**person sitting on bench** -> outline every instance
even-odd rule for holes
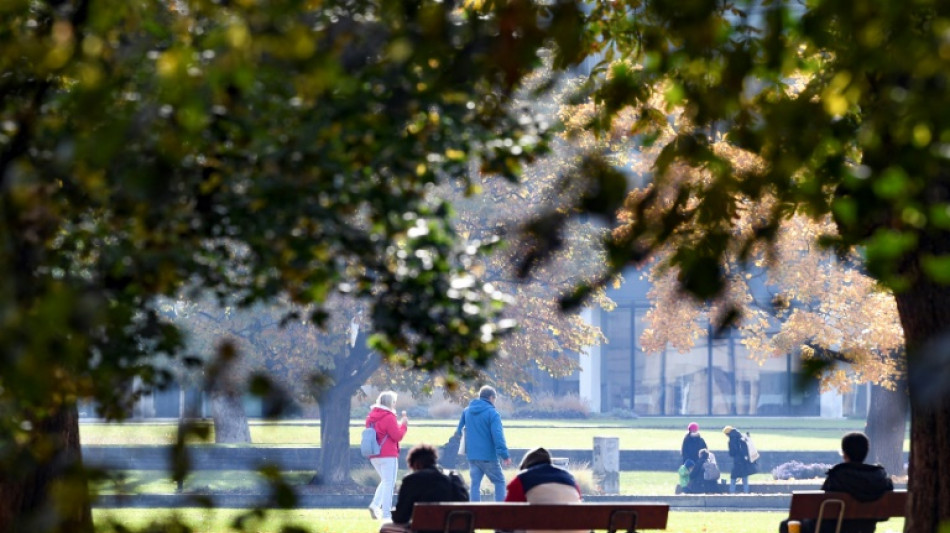
[[[869,441],[866,435],[860,432],[853,432],[845,435],[840,443],[843,462],[836,465],[828,471],[821,489],[827,492],[843,492],[862,502],[869,502],[879,499],[885,492],[894,491],[893,483],[883,466],[864,464],[869,451]],[[877,520],[870,519],[843,520],[841,533],[874,533]],[[802,520],[801,533],[815,533],[815,520]],[[824,518],[820,533],[834,533],[836,522]],[[780,533],[788,533],[787,520],[783,520],[780,525]]]
[[[568,471],[552,464],[552,459],[550,454],[543,446],[527,451],[519,466],[521,472],[508,484],[505,502],[550,503],[573,503],[581,501],[581,491],[572,474]],[[548,533],[541,530],[530,530],[525,533]],[[560,533],[586,533],[581,531]]]
[[[462,478],[454,471],[445,472],[437,465],[438,453],[433,446],[426,444],[417,444],[407,453],[407,463],[412,472],[404,477],[400,487],[396,506],[392,513],[393,522],[383,524],[380,529],[380,533],[408,533],[413,507],[416,502],[439,502],[444,501],[467,502],[469,498],[468,490]],[[429,533],[442,533],[437,531]]]

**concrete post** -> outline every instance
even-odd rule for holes
[[[593,441],[593,462],[592,469],[595,483],[604,495],[609,495],[619,494],[619,437],[610,437],[594,436]]]

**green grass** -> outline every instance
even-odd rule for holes
[[[842,433],[863,428],[863,421],[789,418],[750,419],[698,418],[655,418],[632,420],[600,419],[571,421],[555,420],[504,420],[507,443],[510,448],[530,448],[541,444],[556,449],[591,449],[594,436],[614,436],[620,438],[620,447],[624,450],[679,450],[688,420],[698,420],[708,444],[715,451],[726,450],[727,438],[718,430],[726,424],[734,425],[745,431],[751,431],[759,450],[837,450]],[[86,445],[160,445],[174,442],[178,427],[172,423],[143,423],[117,424],[83,423],[81,427],[81,440]],[[266,446],[293,445],[320,446],[319,422],[311,421],[253,422],[251,428],[253,445]],[[420,442],[444,444],[454,431],[456,420],[413,420],[402,444],[407,447]],[[363,422],[354,420],[350,428],[350,441],[356,445]]]
[[[307,528],[314,533],[372,533],[378,530],[378,524],[362,509],[316,509],[309,510],[275,511],[268,512],[265,519],[249,522],[246,530],[262,533],[279,532],[284,524]],[[234,519],[248,512],[243,510],[157,509],[133,509],[113,510],[95,509],[94,516],[97,531],[109,531],[109,521],[115,521],[134,529],[140,529],[150,524],[176,517],[199,533],[222,533],[233,530],[230,526]],[[673,511],[670,515],[667,531],[674,533],[711,533],[715,532],[744,533],[764,533],[777,531],[778,523],[788,515],[783,512],[680,512]],[[896,533],[903,530],[903,519],[893,519],[877,526],[877,533]]]
[[[95,491],[104,494],[120,493],[125,494],[167,494],[175,492],[176,486],[167,473],[155,471],[130,470],[111,473],[111,479],[98,482],[93,485]],[[187,477],[183,487],[184,492],[252,492],[268,485],[256,473],[246,471],[195,471]],[[677,476],[673,471],[622,471],[620,475],[620,493],[626,495],[666,495],[674,493]],[[351,471],[352,478],[369,487],[375,487],[379,477],[371,469],[364,468]],[[313,471],[283,472],[285,480],[294,486],[307,484],[314,475]],[[589,470],[574,471],[584,494],[591,494],[593,484]],[[768,474],[757,474],[751,477],[753,483],[769,480]],[[504,471],[509,482],[518,473],[513,467]],[[481,489],[487,493],[491,490],[491,483],[484,481]],[[407,473],[404,469],[399,472],[400,478]],[[468,473],[463,471],[463,476],[468,482]]]

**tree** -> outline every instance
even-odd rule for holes
[[[426,196],[432,184],[466,179],[469,161],[477,160],[484,169],[512,176],[546,147],[550,133],[504,105],[547,45],[558,43],[556,65],[576,60],[578,10],[571,4],[490,3],[459,7],[450,2],[276,0],[268,3],[140,0],[14,0],[1,6],[0,63],[5,74],[0,82],[0,243],[0,304],[5,318],[0,327],[0,440],[11,444],[0,458],[0,529],[7,531],[91,531],[91,523],[77,436],[76,401],[94,397],[106,417],[118,418],[130,410],[132,377],[156,385],[170,376],[148,362],[158,353],[179,354],[181,336],[159,311],[157,296],[174,297],[182,287],[196,285],[248,305],[282,296],[297,305],[312,306],[311,321],[324,323],[328,295],[339,289],[367,302],[374,330],[369,342],[383,354],[406,353],[421,368],[463,368],[488,360],[498,343],[501,295],[478,281],[460,298],[446,294],[479,249],[463,250],[447,222],[447,206]]]
[[[517,327],[499,340],[499,356],[470,375],[466,384],[456,380],[461,376],[406,373],[404,367],[386,365],[370,382],[379,387],[397,387],[428,395],[435,384],[457,399],[472,397],[482,383],[491,383],[508,396],[529,401],[538,370],[556,378],[568,376],[577,370],[578,362],[573,355],[605,340],[600,329],[588,323],[576,312],[562,312],[558,298],[581,281],[590,281],[603,271],[604,260],[602,244],[607,234],[606,225],[593,218],[581,221],[571,217],[579,212],[574,205],[589,192],[591,182],[586,180],[565,180],[583,161],[585,146],[575,137],[565,132],[552,139],[550,153],[525,166],[520,180],[516,182],[501,175],[484,173],[474,164],[470,169],[476,189],[447,185],[439,188],[433,193],[454,205],[453,228],[464,242],[492,244],[487,253],[471,265],[470,272],[510,297],[503,316]],[[550,67],[550,62],[526,79],[526,86],[509,105],[550,124],[561,124],[570,108],[568,100],[581,81],[578,76],[567,76],[548,87]],[[609,309],[614,305],[601,290],[592,295],[591,304]],[[462,293],[467,287],[461,282],[455,289]],[[543,246],[552,247],[543,253],[538,248]]]
[[[890,473],[903,474],[903,429],[907,420],[906,403],[899,399],[906,394],[902,359],[903,337],[893,296],[863,272],[856,250],[840,258],[817,244],[817,238],[835,233],[830,217],[819,222],[802,215],[794,215],[782,222],[772,247],[758,247],[742,262],[738,249],[727,249],[720,267],[727,285],[719,297],[702,302],[683,297],[679,279],[682,272],[671,264],[679,244],[675,235],[656,256],[649,272],[653,287],[648,295],[653,305],[646,318],[650,325],[640,338],[646,352],[657,352],[670,345],[685,352],[707,333],[707,320],[739,329],[752,358],[759,360],[795,353],[803,357],[805,373],[820,379],[821,387],[849,391],[853,385],[869,382],[880,388],[872,396],[874,403],[867,423],[876,457],[883,459]],[[745,200],[738,202],[731,231],[738,242],[764,214],[763,205]],[[741,170],[760,162],[723,142],[711,145],[716,153],[727,153],[732,166]],[[675,182],[691,181],[696,191],[709,181],[709,173],[696,168],[680,167]],[[649,166],[656,149],[641,151],[636,166]],[[669,208],[676,191],[655,191],[666,200],[662,207]],[[650,186],[632,193],[632,202],[653,191]],[[733,321],[723,316],[727,312],[738,313]],[[671,127],[660,139],[673,135]],[[625,227],[620,228],[617,235],[622,238]]]
[[[674,3],[658,1],[596,4],[589,16],[588,52],[604,54],[593,80],[599,116],[591,124],[604,130],[619,110],[634,105],[647,125],[644,140],[652,140],[668,106],[683,106],[685,122],[674,138],[664,144],[652,173],[655,182],[674,191],[672,204],[663,207],[657,194],[635,198],[626,208],[636,215],[615,250],[627,250],[626,259],[641,259],[676,236],[679,242],[671,262],[681,270],[680,282],[700,299],[712,298],[727,288],[721,260],[731,248],[746,260],[759,243],[774,243],[784,220],[801,213],[819,221],[831,216],[837,232],[820,240],[843,254],[856,245],[869,275],[893,290],[905,339],[912,416],[909,490],[914,493],[905,530],[933,532],[950,519],[950,494],[941,473],[950,470],[946,420],[950,414],[950,393],[931,382],[942,355],[940,343],[950,322],[948,203],[950,183],[943,147],[950,122],[946,109],[947,58],[941,52],[943,30],[949,21],[946,6],[936,3],[877,2],[869,5],[832,1],[806,4],[696,1]],[[743,173],[710,146],[720,133],[729,142],[762,159],[762,168]],[[742,198],[767,205],[765,216],[747,233],[737,237],[731,232]],[[712,177],[699,188],[673,182],[679,165],[705,169]],[[654,207],[660,211],[657,217],[639,216]]]

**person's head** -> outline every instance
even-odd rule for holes
[[[730,436],[730,435],[735,429],[731,426],[725,426],[722,431],[725,435]]]
[[[538,447],[527,452],[522,459],[518,469],[522,470],[540,464],[550,464],[552,461],[550,453],[542,447]]]
[[[438,459],[438,454],[436,448],[428,444],[421,443],[412,447],[407,454],[407,463],[410,468],[415,471],[435,466]]]
[[[869,448],[869,439],[863,432],[852,432],[845,435],[842,439],[841,444],[842,454],[846,462],[863,463],[868,454]]]
[[[692,422],[688,424],[688,432],[693,433],[695,433],[699,431],[699,427],[697,422]]]
[[[377,401],[377,404],[394,410],[396,404],[397,396],[396,392],[392,391],[385,391],[379,394]]]
[[[695,461],[691,459],[687,459],[684,464],[688,470],[692,470],[693,469],[695,465]]]
[[[698,451],[697,455],[701,461],[705,460],[708,456],[709,452],[708,449],[705,449],[705,448]]]
[[[478,395],[480,399],[494,403],[496,396],[496,392],[494,388],[490,386],[487,385],[480,387]]]

